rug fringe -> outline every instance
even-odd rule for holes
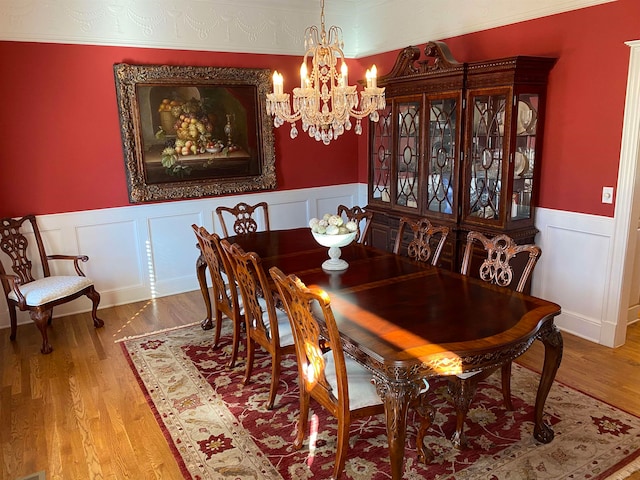
[[[191,323],[182,325],[163,329],[141,334],[124,337],[120,339],[116,339],[113,343],[120,343],[125,341],[132,340],[154,335],[173,331],[194,326],[200,324],[200,322],[195,322]]]
[[[616,472],[612,475],[605,478],[605,480],[624,480],[630,478],[632,474],[640,472],[640,457],[635,460],[627,465],[622,469]],[[640,478],[634,475],[633,478]]]

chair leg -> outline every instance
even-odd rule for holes
[[[254,360],[255,352],[255,346],[253,341],[249,335],[247,337],[247,347],[246,366],[244,382],[245,386],[249,383],[252,372]]]
[[[11,305],[9,305],[10,325],[11,325],[10,334],[10,339],[11,341],[15,341],[17,333],[17,315],[16,311],[15,306]]]
[[[280,368],[280,360],[281,360],[279,355],[273,355],[272,358],[272,374],[270,388],[269,396],[267,404],[267,409],[269,410],[273,409],[277,392],[279,382]]]
[[[234,368],[235,364],[237,358],[240,340],[240,335],[242,323],[239,318],[235,318],[231,320],[234,322],[233,329],[233,336],[232,343],[233,341],[231,358],[229,364],[228,363],[229,368]]]
[[[298,450],[302,448],[305,436],[308,426],[309,407],[310,401],[310,396],[306,393],[301,391],[299,399],[300,401],[300,412],[299,416],[297,434],[296,438],[294,442],[294,449]]]
[[[88,291],[87,290],[86,296],[91,299],[92,303],[92,309],[91,316],[92,314],[93,323],[95,328],[99,328],[105,325],[103,321],[97,317],[97,311],[100,300],[100,295],[92,285]]]
[[[47,332],[48,323],[52,315],[52,309],[47,310],[33,310],[29,313],[32,319],[40,331],[43,341],[41,349],[41,353],[46,354],[52,353],[53,347],[49,344]]]
[[[333,473],[332,480],[337,480],[340,476],[344,468],[346,462],[349,439],[349,422],[345,419],[343,415],[338,415],[337,444],[336,455]]]
[[[216,349],[220,340],[222,325],[222,320],[223,316],[217,305],[214,301],[215,309],[215,318],[216,316],[215,325],[213,348]],[[201,326],[202,328],[202,323]]]
[[[513,406],[511,398],[511,381],[511,371],[512,363],[508,362],[502,366],[501,370],[502,390],[505,407],[508,411],[513,411]]]

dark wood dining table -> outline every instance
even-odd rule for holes
[[[295,229],[254,233],[229,237],[229,243],[238,243],[246,251],[256,252],[262,259],[265,270],[277,265],[285,274],[295,273],[305,284],[319,286],[328,292],[346,353],[371,370],[378,393],[384,402],[392,473],[392,479],[401,479],[403,474],[407,411],[420,394],[425,379],[497,368],[523,354],[537,338],[544,344],[544,362],[536,398],[534,418],[534,437],[543,444],[553,440],[553,430],[543,419],[544,405],[561,360],[563,347],[562,337],[553,320],[561,311],[559,304],[487,284],[479,280],[443,269],[419,263],[392,253],[355,243],[341,249],[341,257],[349,263],[348,269],[341,271],[326,271],[321,268],[322,262],[328,258],[327,249],[316,242],[308,228]]]

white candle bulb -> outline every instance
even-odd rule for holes
[[[345,62],[342,62],[341,69],[341,74],[343,85],[344,87],[348,86],[348,71],[347,66]]]
[[[376,86],[377,88],[377,69],[375,65],[376,64],[374,64],[371,69],[371,86],[375,88]]]
[[[305,88],[306,84],[307,72],[306,62],[303,62],[300,69],[301,87],[301,88]]]
[[[275,94],[282,94],[283,92],[283,76],[276,71],[275,70],[272,79],[273,77],[273,89]]]

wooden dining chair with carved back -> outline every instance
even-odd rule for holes
[[[354,206],[350,208],[340,204],[337,208],[337,214],[347,221],[354,221],[358,227],[356,236],[354,240],[365,245],[369,244],[369,240],[367,235],[373,216],[373,212],[366,210],[359,206]]]
[[[241,293],[245,317],[247,344],[246,368],[244,381],[245,385],[250,382],[254,361],[256,344],[261,346],[270,354],[272,363],[270,392],[267,403],[267,408],[272,410],[274,404],[280,377],[281,361],[284,355],[295,353],[293,336],[287,315],[283,310],[276,308],[272,285],[262,265],[262,260],[256,252],[245,252],[239,244],[230,244],[226,239],[222,239],[221,244],[230,261],[233,272]]]
[[[461,269],[462,275],[470,275],[473,261],[474,250],[483,251],[483,259],[479,268],[479,278],[484,281],[501,287],[510,288],[517,277],[513,267],[513,260],[519,255],[527,255],[526,261],[515,286],[515,291],[523,293],[541,253],[541,249],[534,244],[517,245],[511,237],[503,234],[489,238],[480,232],[470,231],[467,236]],[[463,428],[467,413],[479,382],[495,372],[498,368],[477,372],[463,373],[449,378],[449,390],[454,402],[456,413],[456,430],[451,441],[459,448],[466,444]],[[512,363],[508,362],[501,366],[503,400],[508,411],[513,409],[511,398],[511,371]]]
[[[211,277],[213,297],[213,310],[215,318],[215,327],[213,348],[217,348],[220,339],[224,315],[232,322],[233,332],[231,358],[228,365],[230,368],[234,367],[238,352],[242,327],[244,311],[240,295],[237,290],[235,279],[229,260],[220,243],[220,237],[214,233],[209,233],[203,226],[192,225],[197,239],[199,248],[205,261]]]
[[[266,202],[261,202],[254,205],[250,205],[244,202],[240,202],[233,207],[219,206],[215,210],[223,230],[224,237],[241,234],[257,232],[259,230],[270,231],[268,205]],[[257,216],[259,212],[262,212],[262,229],[257,220],[261,218]]]
[[[429,262],[435,266],[438,262],[449,232],[449,228],[445,226],[434,226],[428,219],[423,217],[416,220],[413,220],[407,217],[401,217],[394,247],[393,252],[397,254],[401,253],[405,239],[405,233],[411,232],[407,246],[406,251],[407,256],[415,260],[423,262]]]
[[[327,293],[319,288],[308,287],[295,275],[286,276],[278,267],[272,267],[269,272],[275,283],[290,320],[295,342],[295,349],[298,367],[300,411],[294,448],[301,449],[308,427],[310,399],[314,399],[334,416],[338,422],[336,455],[332,478],[338,479],[345,465],[349,441],[349,428],[352,421],[358,419],[384,413],[384,406],[372,381],[372,373],[354,360],[344,354],[341,344],[340,336]],[[313,309],[316,304],[321,313],[326,333],[323,336]]]
[[[17,310],[29,312],[32,319],[41,333],[42,339],[41,353],[48,355],[53,349],[48,340],[47,328],[51,324],[53,308],[58,305],[69,302],[82,296],[87,296],[92,302],[91,316],[95,328],[103,327],[104,322],[96,316],[101,295],[95,290],[93,281],[86,277],[78,262],[88,262],[88,255],[47,255],[35,215],[28,215],[18,219],[8,218],[0,219],[0,249],[10,257],[12,273],[8,273],[0,261],[0,275],[9,311],[11,327],[10,339],[15,341],[17,330]],[[49,262],[59,260],[71,261],[77,275],[52,275]],[[35,266],[29,257],[31,236],[35,242],[42,270],[42,277],[36,278]]]

